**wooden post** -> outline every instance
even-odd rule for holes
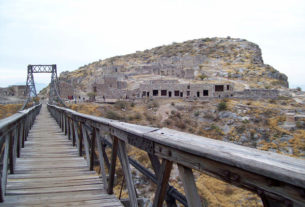
[[[63,133],[64,131],[64,122],[63,113],[60,113],[61,123],[61,129]]]
[[[95,142],[96,136],[96,130],[93,126],[93,130],[91,134],[91,144],[90,149],[91,147],[90,156],[90,165],[89,167],[91,171],[95,169],[93,169],[94,167],[94,160],[95,148],[95,144],[96,140]]]
[[[10,134],[9,140],[10,138],[9,145],[9,160],[10,174],[14,174],[14,140],[15,142],[14,137],[14,132],[12,131],[8,134]]]
[[[105,163],[106,166],[109,172],[110,169],[110,164],[106,151],[105,147],[106,149],[106,144],[102,143],[102,151]]]
[[[25,137],[25,133],[26,119],[23,119],[22,122],[22,134],[21,147],[24,148]]]
[[[138,207],[137,196],[136,197],[135,187],[132,178],[131,170],[130,169],[129,162],[126,150],[126,145],[124,141],[120,140],[118,140],[118,147],[119,151],[118,152],[123,171],[126,179],[126,182],[128,190],[129,198],[131,206],[136,207]]]
[[[118,138],[114,137],[113,138],[113,143],[112,147],[111,162],[109,174],[108,187],[107,191],[108,193],[109,194],[113,194],[114,181],[115,171],[117,155],[118,147]]]
[[[158,173],[160,169],[161,165],[158,157],[152,154],[148,153],[147,153],[151,162],[153,169],[158,180],[158,175],[159,175]],[[165,200],[168,207],[177,207],[176,201],[175,198],[168,194],[165,195]],[[168,187],[168,184],[166,188],[168,189],[169,185]]]
[[[65,125],[64,129],[65,127],[65,134],[66,136],[68,132],[68,128],[67,124],[68,126],[67,120],[67,116],[64,115]]]
[[[76,133],[77,133],[75,128],[73,119],[71,119],[72,131],[72,145],[75,146],[76,140]]]
[[[90,170],[90,156],[89,149],[88,136],[86,128],[85,128],[83,124],[82,126],[83,130],[82,128],[83,136],[84,144],[85,152],[86,156],[87,164],[89,167]]]
[[[161,207],[163,206],[163,202],[164,200],[170,174],[172,167],[173,162],[163,159],[158,178],[157,188],[154,199],[153,206],[154,207]]]
[[[78,148],[79,156],[82,156],[83,152],[82,154],[82,147],[83,143],[82,145],[83,139],[83,126],[81,125],[83,125],[80,121],[79,126],[79,144]]]
[[[1,181],[1,185],[2,197],[3,199],[6,191],[7,176],[8,166],[9,153],[10,137],[9,135],[6,135],[5,142],[5,146],[3,160],[2,174]]]
[[[70,119],[67,115],[67,130],[68,140],[72,139],[71,138],[70,133]]]
[[[183,183],[185,193],[187,198],[188,206],[201,207],[202,205],[200,198],[198,194],[196,185],[194,179],[193,172],[192,174],[192,169],[189,168],[178,164],[178,166],[180,177]]]
[[[20,155],[21,144],[22,138],[22,122],[20,122],[18,127],[17,128],[17,156],[19,159]]]
[[[102,149],[101,138],[100,134],[98,132],[97,138],[96,136],[96,140],[97,148],[98,148],[99,160],[101,171],[104,187],[104,188],[106,191],[108,187],[107,178],[105,167],[104,158]]]

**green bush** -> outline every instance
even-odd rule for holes
[[[218,111],[222,111],[227,110],[227,103],[224,101],[223,101],[219,103],[217,107]]]
[[[116,102],[115,102],[114,106],[116,107],[114,108],[121,109],[126,109],[128,107],[128,103],[124,101],[118,101]]]

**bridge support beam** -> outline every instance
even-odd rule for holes
[[[168,186],[168,182],[170,175],[171,170],[172,168],[173,162],[169,161],[170,160],[163,159],[162,162],[162,166],[161,164],[159,175],[158,174],[157,191],[156,189],[153,205],[153,207],[162,207],[165,196],[166,191]]]

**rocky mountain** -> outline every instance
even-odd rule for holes
[[[288,88],[287,76],[273,68],[273,67],[264,63],[261,50],[258,45],[243,39],[241,39],[226,37],[228,38],[208,38],[192,40],[180,43],[174,43],[170,45],[160,46],[149,50],[141,51],[131,54],[109,58],[104,60],[100,60],[81,67],[75,71],[69,72],[64,72],[60,74],[61,81],[69,82],[76,88],[77,92],[85,94],[92,90],[92,84],[100,82],[104,76],[116,74],[131,82],[139,78],[156,76],[150,72],[159,69],[166,69],[178,70],[193,69],[195,77],[188,81],[228,81],[234,83],[236,90],[241,90],[247,88],[260,88],[271,89]],[[180,79],[184,77],[177,77],[177,74],[170,74],[166,73],[159,76],[174,76]]]

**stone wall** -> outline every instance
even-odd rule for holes
[[[243,91],[235,91],[234,93],[234,97],[237,98],[254,99],[276,99],[279,95],[279,91],[277,90],[259,89],[247,89]]]

